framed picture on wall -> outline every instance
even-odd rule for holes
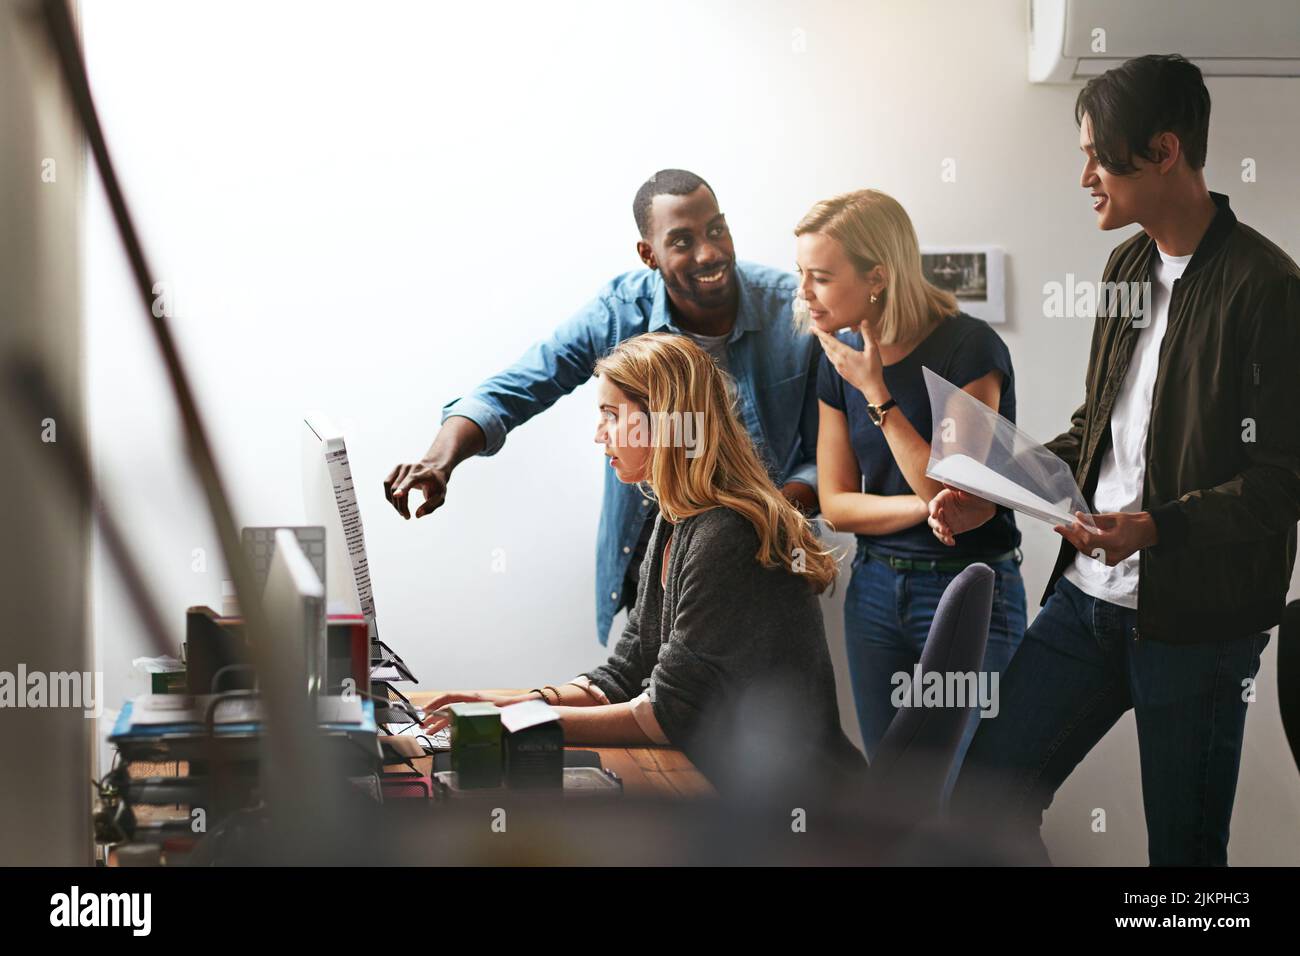
[[[991,246],[922,247],[922,267],[924,275],[931,283],[955,295],[962,311],[993,324],[1006,322],[1004,259],[1003,249]]]

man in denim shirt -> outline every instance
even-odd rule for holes
[[[421,461],[396,466],[385,480],[385,495],[401,515],[409,519],[409,491],[418,488],[424,499],[415,514],[418,519],[443,505],[450,473],[461,461],[475,454],[492,455],[502,447],[507,433],[590,379],[596,361],[624,339],[660,329],[688,335],[713,355],[735,380],[739,413],[773,478],[789,500],[810,513],[816,510],[816,341],[795,331],[790,310],[798,283],[791,274],[736,260],[729,228],[709,185],[698,176],[682,170],[661,170],[640,187],[632,206],[641,236],[636,251],[647,268],[617,276],[548,339],[533,346],[514,365],[443,408],[441,429]],[[596,617],[598,639],[605,644],[615,613],[635,601],[637,574],[655,511],[649,500],[607,470],[597,544]]]

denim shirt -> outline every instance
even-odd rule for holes
[[[794,276],[765,266],[737,261],[735,270],[739,292],[737,317],[727,345],[729,370],[735,381],[738,412],[777,486],[796,480],[816,488],[815,458],[817,421],[816,372],[820,350],[814,336],[798,333],[793,326],[791,305],[798,284]],[[503,446],[507,433],[590,379],[597,361],[623,340],[651,331],[682,332],[672,323],[665,283],[657,270],[643,269],[617,276],[549,338],[534,345],[512,366],[482,383],[471,394],[444,405],[442,420],[458,415],[475,421],[486,437],[483,455],[493,455]],[[624,577],[645,521],[656,511],[637,486],[623,484],[607,466],[596,554],[596,620],[598,640],[604,645],[622,597]]]

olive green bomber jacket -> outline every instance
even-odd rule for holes
[[[1180,279],[1173,284],[1166,331],[1161,343],[1147,438],[1143,506],[1156,523],[1159,543],[1140,552],[1137,638],[1178,644],[1237,638],[1268,629],[1280,620],[1296,555],[1297,523],[1300,519],[1300,268],[1279,247],[1237,220],[1225,195],[1210,193],[1219,210]],[[1128,367],[1139,330],[1124,297],[1112,294],[1099,305],[1086,377],[1085,401],[1072,416],[1072,427],[1046,446],[1073,468],[1080,487],[1091,502],[1110,432],[1110,415]],[[1149,281],[1157,251],[1154,240],[1140,232],[1113,250],[1103,276],[1103,291]],[[1068,541],[1063,541],[1043,602],[1077,552]]]

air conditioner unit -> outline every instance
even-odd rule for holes
[[[1029,51],[1029,80],[1038,83],[1064,83],[1097,75],[1131,58],[1150,53],[1180,53],[1195,63],[1208,76],[1300,77],[1300,0],[1069,0],[1030,0]]]

